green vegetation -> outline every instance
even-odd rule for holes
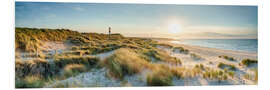
[[[122,49],[119,49],[111,56],[104,61],[104,65],[108,68],[112,77],[120,78],[120,79],[124,77],[126,75],[131,75],[142,71],[143,68],[147,67],[149,63],[145,60],[139,57],[139,55],[130,49],[124,48],[120,48]]]
[[[172,74],[178,78],[184,78],[185,68],[179,67],[174,67],[170,69],[170,72],[172,72]]]
[[[190,53],[189,52],[189,50],[187,49],[182,48],[184,47],[173,47],[173,52],[178,52],[186,54]]]
[[[153,45],[156,46],[160,46],[169,48],[173,48],[173,46],[168,44],[160,43],[158,44]]]
[[[230,64],[226,64],[221,62],[218,64],[218,67],[223,69],[226,68],[230,70],[236,70],[237,68],[236,69],[235,65]]]
[[[191,57],[195,59],[203,59],[198,55],[190,52],[182,47],[176,47],[166,44],[161,44],[150,39],[130,37],[124,37],[120,34],[114,34],[109,38],[108,34],[88,33],[81,33],[65,29],[47,29],[25,28],[16,28],[16,54],[15,70],[16,88],[29,88],[42,87],[47,84],[53,82],[77,75],[83,72],[92,71],[90,69],[104,67],[109,71],[105,74],[110,78],[122,80],[124,86],[130,83],[122,79],[127,76],[143,73],[144,70],[148,70],[146,80],[148,86],[168,86],[173,85],[172,80],[174,77],[181,78],[187,78],[198,76],[211,79],[226,80],[228,76],[233,78],[235,73],[230,70],[237,70],[234,65],[219,63],[218,67],[225,70],[214,70],[202,64],[199,64],[192,68],[181,67],[177,66],[182,64],[181,60],[171,56],[171,55],[156,46],[161,46],[171,48],[174,52],[178,52],[186,54],[190,54]],[[69,44],[68,48],[57,54],[48,54],[44,48],[43,42],[53,42],[55,41]],[[114,53],[103,60],[93,55],[97,54],[104,53],[113,51]],[[81,85],[68,85],[60,83],[54,87],[77,87]],[[242,60],[243,65],[248,65],[254,62],[251,60]],[[23,57],[29,57],[31,60],[22,61]],[[222,57],[230,59],[230,57]],[[38,55],[35,53],[38,52]]]
[[[195,68],[199,68],[203,70],[204,69],[204,65],[202,64],[197,65],[199,64],[195,65]]]
[[[54,62],[57,67],[62,68],[69,64],[82,64],[86,66],[87,67],[92,67],[99,63],[99,58],[91,56],[85,56],[81,57],[83,56],[73,55],[68,55],[66,56],[56,56]]]
[[[257,64],[259,62],[256,60],[248,59],[244,59],[241,61],[241,65],[242,64],[246,66],[249,66],[253,64]]]
[[[172,82],[173,75],[172,73],[167,71],[168,70],[161,68],[163,69],[157,69],[155,70],[151,73],[147,75],[147,85],[150,86],[169,86],[173,85]]]
[[[32,76],[26,76],[25,78],[21,79],[16,77],[15,80],[16,80],[15,85],[16,88],[39,88],[43,87],[43,86],[45,83],[44,78],[43,80],[40,76],[36,76],[30,75]]]
[[[79,73],[87,71],[86,67],[82,64],[68,64],[70,65],[66,65],[64,69],[64,75],[66,76],[70,76],[75,75]]]
[[[99,60],[98,58],[89,56],[85,57],[83,57],[72,55],[74,56],[56,56],[54,61],[50,63],[46,60],[42,59],[36,59],[24,61],[17,59],[15,65],[16,84],[16,88],[33,87],[40,87],[45,84],[44,83],[48,81],[48,79],[60,77],[63,79],[67,78],[68,77],[79,73],[90,69],[95,66],[96,66]],[[64,70],[64,76],[59,72],[62,70]],[[27,80],[29,79],[38,79],[35,81]]]
[[[28,28],[16,28],[15,31],[15,46],[16,50],[19,50],[33,52],[40,52],[41,48],[40,47],[44,44],[41,42],[46,41],[62,41],[66,40],[69,36],[73,36],[78,35],[81,33],[74,31],[72,31],[68,29],[46,29]]]
[[[222,56],[219,56],[219,58],[223,58],[230,61],[235,61],[237,60],[232,57],[224,55],[220,55]]]
[[[70,41],[72,43],[76,45],[89,45],[87,44],[94,45],[99,45],[104,40],[108,40],[108,37],[110,37],[106,34],[88,33],[80,33],[76,31],[72,31],[68,29],[47,29],[39,28],[41,29],[35,28],[16,28],[15,31],[15,42],[16,50],[19,50],[29,52],[41,52],[42,50],[43,43],[41,42],[48,41],[57,41],[66,42]],[[114,40],[123,39],[124,37],[120,34],[112,34],[110,40]]]
[[[49,64],[47,60],[41,59],[36,59],[34,60],[30,60],[26,61],[16,60],[15,64],[15,68],[16,76],[21,77],[23,77],[31,75],[37,75],[43,77],[47,77],[51,76],[56,72],[58,71],[54,68],[54,65]]]
[[[194,60],[199,60],[204,59],[202,57],[194,53],[190,53],[191,58],[196,59]]]
[[[219,70],[208,70],[210,71],[206,71],[203,73],[203,77],[205,78],[214,79],[223,80],[227,80],[228,78],[227,74],[223,71]]]
[[[229,71],[228,74],[230,77],[234,78],[235,72],[233,71]]]
[[[144,49],[143,54],[149,57],[148,60],[152,61],[154,61],[150,59],[152,58],[157,61],[161,61],[177,65],[180,65],[181,64],[181,60],[178,59],[174,57],[172,57],[164,51],[163,51],[156,49],[147,49],[149,50],[145,50]]]

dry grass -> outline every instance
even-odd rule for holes
[[[208,70],[203,73],[203,77],[206,78],[212,79],[223,80],[227,80],[228,78],[227,72],[226,74],[224,71],[220,70],[216,70],[210,69],[212,70]]]
[[[241,62],[241,64],[245,65],[246,66],[251,66],[253,64],[257,64],[258,62],[258,60],[247,59],[243,59]]]
[[[173,52],[177,52],[187,54],[189,53],[189,50],[187,49],[182,48],[184,47],[173,47]]]
[[[57,67],[62,68],[69,64],[82,64],[86,66],[87,67],[92,67],[98,64],[99,62],[99,58],[92,56],[86,56],[72,55],[64,56],[66,55],[62,56],[56,56],[54,62]]]
[[[219,68],[225,69],[226,68],[230,70],[236,70],[237,69],[235,65],[231,64],[226,64],[222,62],[221,61],[218,65]]]
[[[174,84],[172,82],[173,74],[174,73],[168,72],[169,68],[165,66],[160,66],[157,68],[152,70],[152,72],[147,75],[147,85],[150,86],[170,86]]]
[[[178,59],[175,57],[170,56],[167,52],[161,50],[155,49],[146,49],[148,50],[144,50],[143,53],[145,55],[149,57],[147,58],[151,61],[155,61],[153,62],[160,61],[161,61],[169,63],[176,65],[181,65],[182,64],[180,59]],[[155,59],[156,60],[151,60],[151,57]]]
[[[22,79],[18,78],[16,78],[15,87],[18,88],[42,88],[45,83],[44,78],[43,80],[40,76],[34,75],[29,75],[31,76],[26,76],[26,77]]]
[[[222,55],[218,57],[220,58],[224,58],[226,60],[232,61],[236,61],[236,59],[232,57],[226,55]]]
[[[37,52],[37,50],[43,50],[39,47],[43,46],[42,42],[45,41],[62,41],[66,40],[69,36],[77,35],[81,35],[78,32],[69,30],[67,29],[46,29],[28,28],[16,28],[15,31],[15,43],[16,49],[19,49],[23,51],[30,52]]]
[[[199,60],[204,59],[202,57],[194,53],[190,53],[191,58],[196,59],[194,60]]]
[[[64,67],[64,75],[67,77],[78,74],[79,73],[87,71],[87,69],[84,65],[80,64],[70,64]]]
[[[172,74],[178,78],[183,78],[187,76],[185,76],[186,74],[185,75],[186,69],[183,67],[172,67],[170,70],[171,73],[172,71]]]
[[[148,63],[147,61],[139,57],[139,55],[135,53],[135,52],[130,49],[124,48],[122,48],[117,50],[116,49],[115,53],[104,61],[104,65],[110,70],[110,73],[113,77],[122,78],[126,75],[131,75],[142,71],[143,69],[143,68],[147,67]]]
[[[16,76],[20,77],[24,77],[30,75],[39,75],[43,77],[46,77],[51,76],[55,73],[53,72],[56,72],[54,68],[54,66],[53,66],[48,63],[49,62],[43,59],[37,59],[25,61],[20,61],[22,60],[17,59],[15,63],[15,68]]]

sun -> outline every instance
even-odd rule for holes
[[[168,29],[169,33],[171,33],[175,34],[180,32],[181,30],[181,25],[177,22],[170,22],[168,25]]]

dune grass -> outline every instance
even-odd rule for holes
[[[168,48],[173,48],[173,46],[168,44],[160,43],[154,43],[153,46],[158,47],[156,46],[160,46]]]
[[[82,64],[69,64],[65,66],[63,72],[64,70],[64,75],[67,77],[71,76],[76,75],[79,73],[87,71],[87,68]]]
[[[219,63],[218,67],[225,70],[218,70],[210,69],[202,64],[195,65],[195,67],[187,68],[185,67],[173,66],[182,64],[181,60],[171,56],[166,52],[157,48],[158,45],[169,48],[176,52],[187,54],[191,53],[190,54],[191,57],[197,59],[203,59],[200,56],[190,52],[182,47],[174,47],[170,45],[166,44],[160,44],[150,39],[124,37],[120,34],[112,34],[112,36],[109,40],[107,34],[90,33],[81,33],[73,31],[67,30],[60,30],[56,29],[47,31],[42,29],[16,29],[18,33],[16,40],[16,48],[25,50],[35,52],[34,49],[42,46],[42,41],[59,41],[64,42],[71,41],[74,45],[71,50],[60,54],[56,54],[49,59],[54,59],[53,62],[49,62],[43,59],[34,60],[24,61],[19,60],[21,55],[16,55],[16,63],[15,67],[16,71],[16,87],[42,87],[46,83],[48,78],[55,78],[64,79],[68,77],[76,75],[83,72],[87,71],[96,66],[100,66],[104,67],[108,69],[107,75],[111,78],[121,79],[125,84],[124,78],[125,76],[143,73],[144,69],[148,72],[146,81],[148,86],[168,86],[173,85],[172,81],[173,77],[182,78],[199,76],[203,76],[203,78],[213,79],[224,80],[228,79],[228,76],[233,78],[235,73],[234,70],[237,68],[233,65],[223,63]],[[115,50],[115,52],[110,56],[103,61],[100,61],[98,57],[89,56],[89,55],[102,53],[111,51]],[[233,60],[229,57],[221,56],[219,57],[228,60]],[[247,61],[241,61],[244,63],[248,63],[247,65],[254,62]],[[47,37],[46,35],[50,36],[61,33],[62,34],[51,37]],[[66,87],[60,84],[59,87]],[[47,32],[51,33],[50,35],[46,34]],[[169,63],[171,64],[165,64],[162,62]],[[62,70],[64,73],[59,74]],[[56,39],[60,37],[64,37],[60,39]],[[30,47],[31,45],[35,47],[34,48]],[[33,42],[30,42],[32,38]]]
[[[225,55],[220,55],[219,58],[224,58],[226,60],[232,61],[236,61],[236,59],[232,57]]]
[[[245,65],[246,66],[251,66],[253,64],[257,64],[258,62],[258,60],[247,59],[243,59],[241,62],[241,64]]]
[[[64,79],[71,76],[88,70],[92,68],[90,67],[96,66],[99,61],[99,59],[95,57],[91,57],[69,56],[57,56],[55,61],[54,61],[51,63],[50,64],[47,60],[41,59],[35,59],[31,60],[23,61],[19,59],[16,59],[15,66],[16,86],[16,88],[30,88],[41,87],[46,83],[48,79],[52,79],[57,78]],[[60,73],[62,69],[64,72],[63,76],[62,77]],[[32,79],[37,80],[35,81],[28,81]]]
[[[173,47],[173,52],[177,52],[187,54],[189,53],[189,50],[187,49],[182,48],[184,47]]]
[[[203,78],[216,79],[220,81],[223,80],[227,80],[228,78],[228,74],[221,70],[208,70],[203,73]]]
[[[205,69],[203,64],[198,64],[194,66],[196,67],[194,68],[199,68],[203,70]]]
[[[169,63],[176,65],[181,65],[182,63],[180,59],[178,59],[175,57],[170,56],[169,54],[164,51],[156,49],[147,49],[149,50],[145,50],[144,49],[143,54],[149,57],[150,59],[153,58],[155,59],[154,62],[161,61]],[[149,61],[154,61],[152,60],[151,60]]]
[[[91,44],[94,42],[92,41],[101,40],[108,40],[108,36],[109,37],[107,34],[89,33],[80,33],[76,31],[72,31],[68,29],[54,29],[36,28],[24,28],[16,27],[15,30],[15,42],[16,50],[20,50],[28,52],[37,52],[37,49],[39,52],[42,51],[41,45],[42,47],[43,45],[42,41],[60,41],[62,42],[69,41],[74,44],[77,45],[84,45]],[[125,38],[120,34],[117,34],[113,33],[115,34],[111,34],[111,39],[109,40],[117,40]]]
[[[105,60],[103,65],[108,68],[112,77],[120,78],[120,79],[124,77],[126,75],[130,75],[141,72],[143,69],[143,68],[147,67],[148,63],[147,61],[141,58],[140,57],[139,55],[132,50],[127,48],[122,48],[117,50],[116,50],[114,54]]]
[[[169,73],[166,69],[157,69],[153,71],[151,72],[153,73],[149,73],[147,76],[147,85],[150,86],[169,86],[173,85],[172,81],[173,75],[170,71]]]
[[[42,45],[42,41],[62,41],[66,40],[69,36],[77,35],[81,34],[79,32],[73,31],[66,29],[47,29],[29,28],[22,28],[16,27],[15,30],[15,48],[23,51],[32,52],[37,52],[37,50],[41,50],[41,48],[40,48],[43,44]]]
[[[71,55],[65,55],[61,56],[56,56],[54,62],[57,67],[62,68],[69,64],[82,64],[86,66],[87,67],[92,67],[98,64],[99,62],[99,58],[92,56],[87,56]]]
[[[31,75],[27,76],[24,78],[23,79],[19,78],[16,77],[15,80],[16,80],[15,84],[15,88],[42,88],[44,85],[46,81],[42,78],[40,76],[34,75]]]
[[[226,68],[230,70],[236,70],[237,69],[235,65],[230,64],[226,64],[222,62],[221,61],[218,65],[218,67],[223,69]]]
[[[190,57],[196,60],[199,60],[204,59],[202,57],[194,53],[190,53]]]
[[[30,75],[38,75],[42,77],[47,77],[51,76],[56,72],[58,71],[54,68],[54,66],[50,64],[47,60],[41,59],[37,59],[25,61],[20,61],[22,60],[17,59],[15,63],[15,70],[16,76],[20,77],[24,77]]]
[[[172,71],[172,74],[178,78],[184,78],[186,76],[184,76],[186,69],[183,67],[172,67],[170,70],[171,73]]]

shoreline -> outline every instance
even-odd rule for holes
[[[253,59],[257,59],[258,57],[258,52],[254,52],[240,51],[229,50],[214,48],[199,46],[193,45],[181,44],[173,43],[169,41],[161,40],[155,40],[158,41],[160,43],[167,44],[177,47],[182,47],[187,49],[194,53],[202,54],[208,56],[213,56],[226,55],[235,57],[241,60],[247,58]]]
[[[174,43],[173,43],[169,41],[167,41],[167,42],[171,44],[176,44],[188,46],[197,47],[206,48],[215,49],[227,51],[233,52],[246,53],[256,54],[259,52],[255,52],[240,50],[234,50],[224,49],[209,47],[201,46],[188,44]],[[165,42],[166,42],[166,41],[165,41]]]

